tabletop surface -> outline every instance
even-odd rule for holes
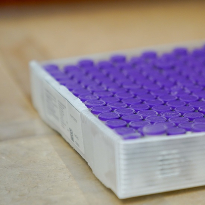
[[[43,204],[101,205],[135,204],[140,205],[167,205],[178,204],[182,205],[205,204],[205,187],[201,187],[120,200],[95,177],[87,164],[80,156],[62,137],[43,122],[34,108],[31,101],[28,62],[33,59],[40,60],[67,57],[108,51],[146,46],[204,39],[205,35],[205,1],[199,1],[125,1],[118,3],[108,3],[72,5],[57,5],[34,7],[0,8],[0,204],[18,204],[22,205]]]

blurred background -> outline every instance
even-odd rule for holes
[[[138,0],[134,1],[128,0],[55,0],[0,0],[0,55],[10,71],[27,95],[30,96],[29,83],[28,62],[33,59],[39,60],[57,58],[64,58],[72,56],[104,52],[109,51],[161,44],[171,43],[201,39],[205,39],[205,1],[194,0],[194,1],[183,0],[179,1],[173,0]]]
[[[50,1],[46,0],[1,0],[0,17],[0,30],[1,40],[10,44],[15,43],[32,44],[35,49],[38,46],[45,50],[43,52],[53,58],[67,57],[69,56],[101,52],[119,49],[139,47],[149,45],[186,41],[205,38],[205,1],[188,1],[184,0],[180,1],[172,0],[138,0],[134,1],[126,0],[63,0],[59,1],[55,0]]]

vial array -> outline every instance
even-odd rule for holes
[[[60,69],[58,65],[50,64],[43,67],[52,77],[76,96],[87,106],[94,115],[106,125],[117,133],[125,140],[141,138],[145,136],[156,136],[163,135],[172,136],[182,134],[189,132],[205,132],[205,46],[188,52],[187,48],[175,48],[173,51],[159,55],[154,51],[148,51],[143,53],[139,56],[135,56],[128,58],[124,55],[113,55],[108,59],[95,62],[91,59],[82,59],[75,65],[67,65]]]

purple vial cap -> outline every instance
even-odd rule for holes
[[[141,127],[144,127],[145,125],[149,125],[152,123],[145,121],[131,121],[129,124],[129,126],[134,128],[137,129]]]
[[[158,69],[167,70],[172,69],[174,66],[175,65],[171,62],[159,60],[159,61],[154,64],[156,65]]]
[[[176,56],[187,55],[188,53],[188,52],[186,48],[180,47],[182,48],[178,47],[180,48],[176,48],[173,50],[173,54],[178,55]]]
[[[183,116],[187,118],[189,118],[190,121],[191,119],[191,121],[197,118],[201,118],[204,117],[204,114],[199,112],[188,112],[190,113],[185,113]]]
[[[83,101],[90,100],[97,100],[98,98],[98,97],[90,94],[86,95],[88,94],[82,94],[84,95],[79,95],[78,97],[81,101],[85,102]]]
[[[156,98],[154,95],[148,94],[136,94],[137,97],[145,101],[152,100]]]
[[[205,118],[204,117],[202,118],[198,118],[194,119],[194,121],[192,122],[197,123],[205,123]]]
[[[165,102],[170,102],[171,101],[172,102],[176,100],[178,98],[176,96],[168,95],[162,95],[164,96],[160,96],[159,99],[160,100],[164,101]]]
[[[101,86],[97,85],[89,85],[87,89],[91,91],[95,91],[93,92],[100,91],[105,91],[105,88]]]
[[[98,118],[103,121],[112,120],[121,118],[120,117],[120,115],[116,113],[112,112],[105,112],[107,113],[102,113],[98,115]]]
[[[137,129],[143,127],[147,125],[150,125],[152,123],[145,121],[131,121],[129,124],[129,126],[134,128]]]
[[[114,119],[116,120],[109,120],[105,122],[107,123],[105,123],[108,127],[112,128],[125,127],[126,127],[127,123],[128,122],[118,119]]]
[[[134,109],[135,111],[146,110],[147,110],[151,107],[149,105],[145,104],[133,104],[135,105],[131,105],[130,108]]]
[[[116,63],[124,63],[126,60],[126,56],[118,54],[119,55],[113,55],[110,59],[111,62]]]
[[[91,92],[83,88],[80,88],[72,90],[72,93],[77,96],[82,95],[87,95],[91,94]]]
[[[175,117],[179,117],[182,115],[178,112],[174,111],[171,111],[167,112],[161,113],[161,117],[162,116],[168,119],[169,118]]]
[[[112,63],[108,61],[99,61],[97,64],[100,69],[104,68],[105,67],[112,66]]]
[[[197,96],[187,95],[181,95],[180,97],[180,101],[181,100],[188,103],[193,102],[198,100],[198,97]]]
[[[95,94],[94,95],[98,96],[99,97],[109,97],[113,96],[113,93],[108,91],[97,91],[93,93]]]
[[[115,94],[115,96],[122,100],[123,99],[130,98],[134,97],[134,94],[123,92],[121,93],[119,93]]]
[[[92,107],[91,110],[92,113],[96,115],[101,114],[99,113],[111,112],[112,110],[110,107],[106,106],[95,106],[97,107]]]
[[[73,65],[66,65],[66,67],[65,65],[63,69],[66,74],[70,72],[71,71],[75,71],[79,69],[77,66]]]
[[[205,123],[193,123],[192,125],[193,131],[198,132],[204,132],[205,130]]]
[[[163,126],[159,124],[154,124],[156,125],[147,125],[143,127],[143,131],[144,135],[161,135],[165,134],[167,127],[165,126]]]
[[[197,101],[193,102],[190,102],[189,105],[195,107],[193,108],[197,109],[202,106],[205,106],[205,102],[203,101]]]
[[[122,108],[126,108],[127,106],[127,104],[120,102],[110,102],[112,103],[108,103],[107,105],[112,108],[115,109]]]
[[[167,101],[167,105],[171,107],[173,109],[178,108],[176,107],[181,107],[186,105],[186,103],[182,101],[176,100],[168,102]]]
[[[65,86],[67,89],[71,90],[78,89],[76,88],[82,89],[82,86],[78,84],[75,83],[77,82],[67,82]]]
[[[130,114],[132,115],[122,115],[121,119],[129,123],[129,122],[133,121],[138,122],[136,121],[141,121],[143,119],[142,116],[134,114]]]
[[[149,116],[157,116],[158,114],[159,113],[153,110],[141,110],[137,112],[137,114],[143,116],[141,117],[145,118]]]
[[[174,127],[172,128],[168,128],[167,130],[167,134],[170,135],[174,135],[185,134],[186,132],[186,130],[182,128]]]
[[[173,123],[169,122],[157,122],[153,124],[160,124],[158,125],[166,126],[166,128],[174,127],[177,126]]]
[[[120,128],[116,128],[115,131],[120,135],[128,135],[136,133],[136,130],[130,127],[122,127]]]
[[[126,93],[127,91],[127,89],[123,88],[121,88],[117,86],[116,87],[112,86],[113,87],[109,87],[108,90],[109,91],[117,94],[118,93]]]
[[[171,117],[173,118],[169,118],[169,122],[177,124],[184,123],[189,121],[189,118],[183,117]]]
[[[149,91],[141,88],[138,89],[133,89],[129,91],[131,93],[135,95],[141,95],[149,93],[147,92]]]
[[[173,109],[169,106],[165,105],[157,105],[159,106],[154,106],[151,108],[159,113],[171,111]]]
[[[180,107],[174,108],[176,109],[174,110],[183,114],[190,112],[194,112],[195,111],[194,107],[190,106],[184,106]]]
[[[132,82],[130,82],[130,79],[128,82],[124,82],[122,83],[122,87],[128,89],[136,89],[141,88],[141,85],[138,85]]]
[[[149,91],[158,90],[162,89],[161,88],[161,86],[159,85],[157,85],[153,83],[147,83],[144,85],[142,86]]]
[[[126,98],[128,99],[123,99],[121,100],[122,102],[127,104],[128,106],[132,105],[141,104],[142,101],[140,99],[134,98]]]
[[[174,84],[175,83],[170,81],[166,79],[165,80],[157,81],[157,84],[162,87],[164,86],[166,90],[169,86],[170,87],[174,85]]]
[[[145,51],[147,52],[143,52],[141,56],[143,58],[148,58],[146,59],[155,58],[157,57],[157,53],[154,51]]]
[[[120,109],[115,109],[114,112],[122,116],[123,115],[128,115],[136,113],[135,112],[135,110],[130,108],[118,108]]]
[[[162,105],[164,102],[162,100],[154,99],[153,100],[149,100],[145,101],[145,103],[151,106],[160,105]]]
[[[101,97],[101,100],[105,101],[107,103],[119,102],[121,100],[119,98],[115,97]]]
[[[90,87],[94,86],[96,88],[97,86],[97,88],[101,87],[97,85],[98,84],[94,82],[89,79],[85,79],[77,78],[79,79],[73,78],[76,79],[79,83],[80,81],[80,83],[83,87],[87,87],[90,86]],[[89,89],[89,90],[93,91],[90,89]]]
[[[198,97],[201,98],[205,98],[205,91],[204,90],[202,91],[198,91],[193,93],[193,95]],[[205,84],[205,81],[204,82]]]
[[[167,119],[165,117],[157,116],[149,116],[145,118],[145,120],[151,122],[152,123],[156,123],[156,122],[160,123],[161,122],[165,122]]]
[[[82,61],[81,59],[78,63],[79,66],[82,67],[89,66],[93,66],[94,64],[93,60],[89,59],[83,59]]]
[[[158,97],[163,96],[167,96],[168,95],[168,91],[164,90],[159,90],[155,91],[151,91],[150,93],[153,95]]]
[[[181,123],[177,126],[184,129],[188,131],[191,131],[192,129],[192,124],[194,123],[190,122],[185,122],[187,123]]]
[[[97,106],[104,106],[106,103],[104,101],[100,100],[86,100],[85,103],[85,105],[89,108]]]

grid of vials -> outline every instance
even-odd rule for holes
[[[124,55],[114,55],[107,59],[95,62],[91,59],[83,59],[74,65],[67,65],[62,68],[53,64],[45,65],[44,68],[52,77],[76,96],[85,104],[96,117],[126,140],[131,139],[137,139],[146,136],[159,136],[163,135],[172,136],[182,134],[189,132],[200,132],[205,131],[205,46],[188,52],[187,48],[175,48],[173,51],[159,55],[154,51],[147,51],[138,56],[128,58]]]

